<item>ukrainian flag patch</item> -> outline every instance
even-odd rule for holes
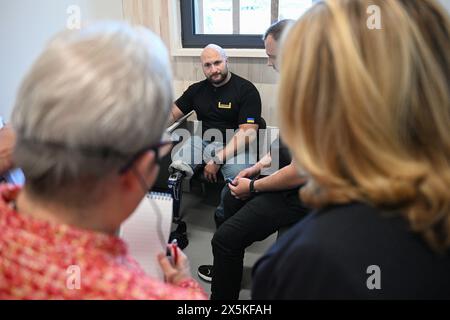
[[[255,122],[255,118],[247,118],[247,123],[252,124],[256,123]]]

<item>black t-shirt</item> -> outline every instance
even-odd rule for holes
[[[191,85],[175,103],[182,112],[186,114],[195,109],[198,120],[202,121],[203,132],[211,128],[221,130],[225,138],[225,129],[232,129],[236,130],[242,124],[258,124],[261,116],[261,99],[258,91],[254,85],[249,81],[232,73],[230,81],[222,87],[215,87],[207,80],[202,81]]]

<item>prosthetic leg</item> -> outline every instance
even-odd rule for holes
[[[180,211],[181,207],[182,191],[182,183],[184,178],[188,178],[192,177],[193,173],[192,169],[189,165],[185,163],[180,160],[175,160],[169,167],[170,175],[168,179],[168,187],[173,199],[173,223],[177,224],[176,230],[171,233],[169,240],[171,242],[176,239],[181,250],[188,246],[187,229],[186,223],[182,219]]]
[[[182,182],[185,176],[185,173],[181,171],[176,170],[168,177],[168,187],[173,199],[173,223],[177,224],[177,227],[175,231],[171,232],[169,239],[170,244],[175,238],[180,249],[186,248],[189,242],[187,236],[187,225],[182,219],[180,212],[181,203],[182,195]]]
[[[170,175],[168,179],[168,187],[173,199],[173,222],[177,223],[176,222],[181,220],[180,211],[182,192],[181,188],[183,179],[186,175],[182,172],[180,171],[176,171]]]

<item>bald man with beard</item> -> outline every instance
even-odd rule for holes
[[[224,49],[214,44],[210,44],[204,48],[200,57],[202,69],[206,79],[191,85],[175,103],[171,113],[171,123],[194,110],[202,126],[202,136],[192,136],[183,143],[179,150],[175,150],[169,170],[181,179],[185,176],[190,177],[200,166],[204,166],[202,175],[210,182],[217,182],[219,169],[224,178],[233,180],[239,172],[255,163],[256,157],[254,153],[251,158],[245,147],[250,142],[255,140],[261,117],[261,100],[258,90],[251,82],[233,73],[228,70],[228,59]],[[216,211],[215,216],[223,216],[223,205],[222,200]],[[222,197],[229,190],[226,185],[222,192]],[[227,130],[232,130],[232,134],[227,136]]]

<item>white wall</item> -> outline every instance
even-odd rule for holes
[[[122,0],[0,0],[0,115],[9,120],[15,99],[15,96],[21,81],[30,66],[42,50],[48,40],[55,34],[66,27],[68,17],[67,8],[72,5],[80,6],[82,24],[101,19],[123,19]]]

